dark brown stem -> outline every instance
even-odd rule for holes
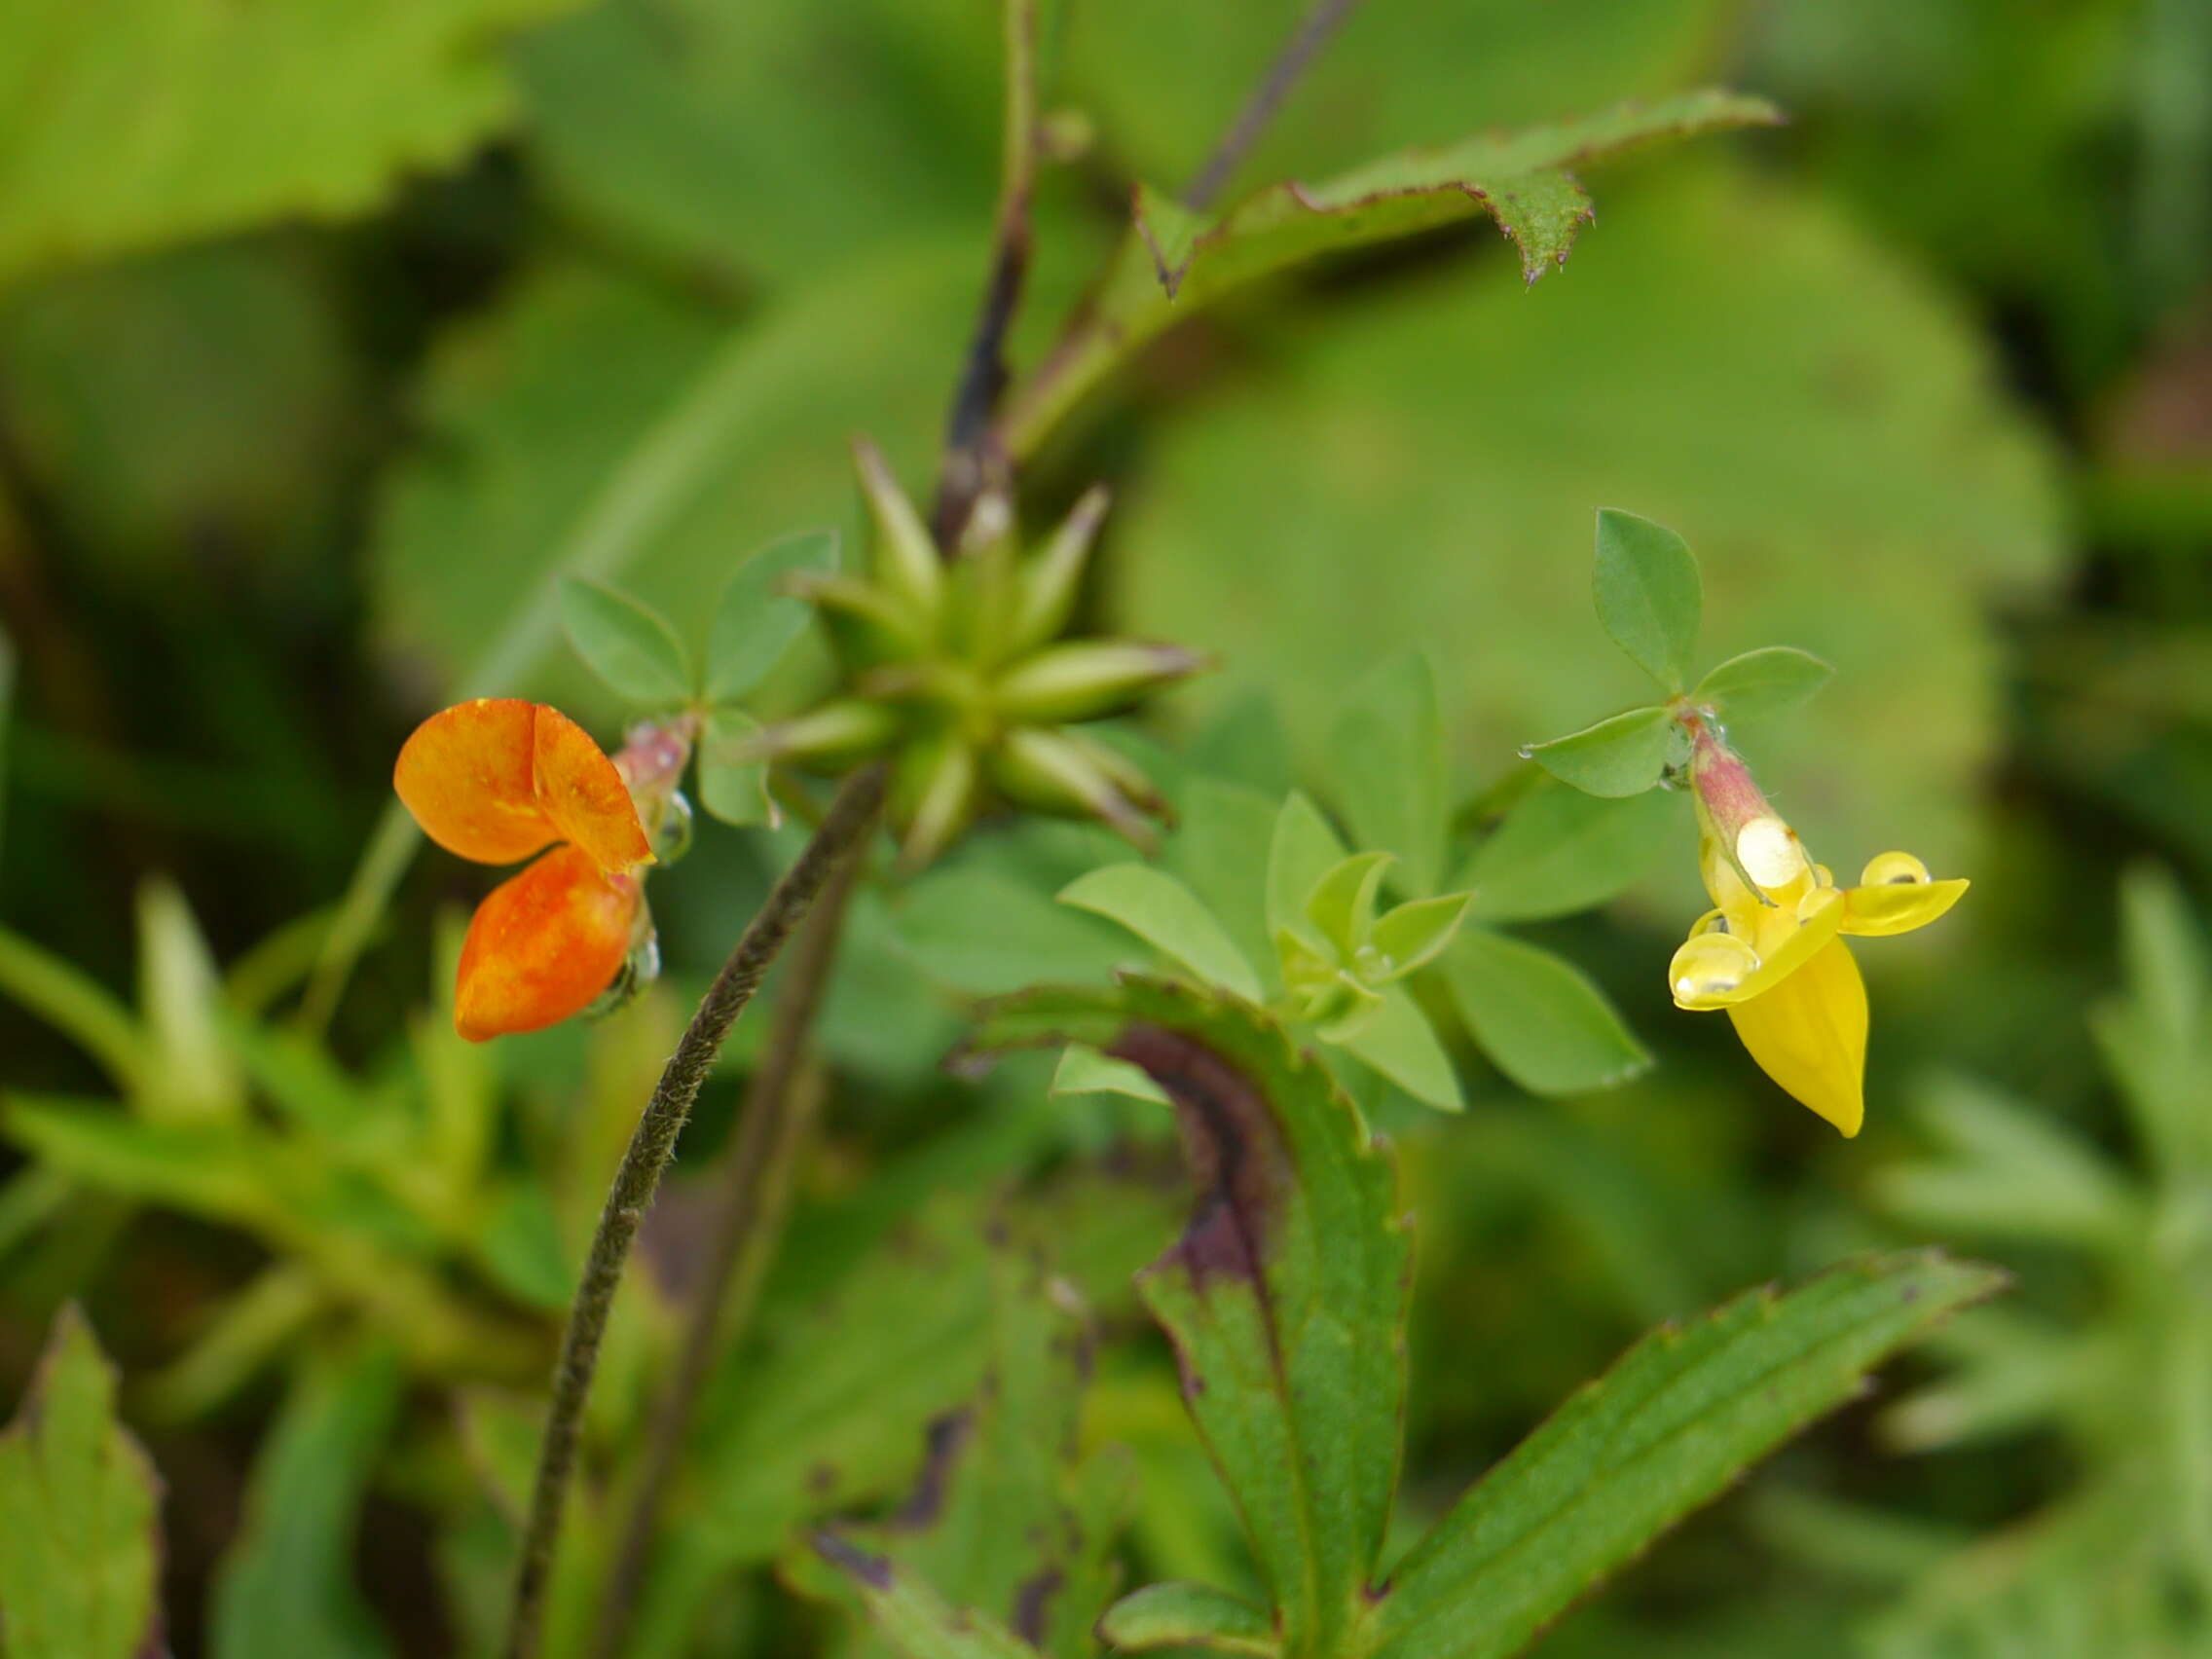
[[[781,1241],[793,1171],[823,1093],[822,1080],[808,1058],[811,1034],[835,960],[846,906],[865,862],[857,853],[838,866],[795,941],[779,981],[769,1035],[750,1082],[736,1137],[722,1167],[709,1237],[702,1250],[709,1272],[695,1290],[677,1366],[654,1409],[631,1501],[603,1596],[591,1652],[598,1659],[618,1659],[630,1633],[661,1510],[673,1484],[696,1404],[719,1354],[743,1334],[761,1277]]]
[[[504,1653],[508,1659],[534,1659],[539,1647],[546,1588],[579,1443],[584,1410],[611,1305],[634,1240],[697,1094],[730,1030],[780,951],[836,870],[866,840],[882,807],[887,770],[878,761],[849,777],[812,839],[776,884],[712,983],[666,1066],[619,1165],[596,1230],[562,1346],[529,1514]]]
[[[1030,207],[1037,151],[1036,10],[1034,0],[1005,0],[1006,90],[1004,158],[991,265],[977,320],[947,421],[944,457],[931,528],[942,553],[952,557],[975,505],[988,487],[1005,482],[1006,462],[994,440],[992,418],[1008,379],[1004,349],[1006,337],[1017,311],[1031,251]]]
[[[1182,194],[1183,205],[1200,212],[1213,204],[1298,79],[1357,6],[1360,0],[1317,0],[1285,45],[1232,125]]]

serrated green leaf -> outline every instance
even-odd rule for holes
[[[1273,184],[1199,226],[1149,186],[1138,188],[1134,223],[1069,350],[1017,394],[1010,420],[1013,446],[1025,453],[1096,378],[1168,324],[1263,277],[1309,259],[1431,230],[1486,211],[1517,245],[1527,281],[1564,260],[1579,228],[1591,215],[1590,200],[1568,168],[1590,165],[1659,139],[1775,122],[1778,114],[1765,100],[1706,90],[1642,104],[1624,104],[1595,117],[1503,134],[1479,134],[1447,146],[1405,150],[1316,184]]]
[[[1753,1291],[1689,1327],[1649,1336],[1493,1469],[1394,1569],[1362,1636],[1374,1659],[1506,1659],[1594,1584],[1812,1419],[1857,1396],[1867,1370],[1952,1311],[1993,1294],[2006,1280],[1996,1270],[1949,1261],[1932,1252],[1876,1258],[1835,1270],[1784,1298]]]
[[[114,15],[57,0],[28,0],[0,12],[0,284],[25,273],[235,229],[276,216],[335,217],[370,209],[406,174],[456,163],[512,118],[514,93],[504,66],[505,35],[571,8],[572,0],[466,0],[460,5],[389,7],[368,15],[169,1],[131,8],[129,27],[116,27]]]
[[[1192,1645],[1214,1651],[1271,1659],[1282,1651],[1268,1611],[1236,1597],[1203,1584],[1175,1582],[1148,1585],[1119,1600],[1098,1623],[1101,1636],[1118,1651],[1144,1651],[1156,1648]]]
[[[158,1598],[160,1481],[144,1453],[115,1416],[116,1376],[80,1311],[72,1304],[59,1313],[21,1407],[0,1438],[0,1637],[9,1659],[131,1659],[160,1649],[162,1618]]]
[[[1178,962],[1205,983],[1223,986],[1248,1001],[1258,1002],[1262,994],[1255,971],[1202,902],[1176,878],[1149,865],[1131,862],[1090,870],[1063,888],[1057,896],[1059,903],[1095,913],[1123,926]]]
[[[1331,733],[1327,752],[1336,796],[1360,847],[1392,853],[1400,860],[1407,893],[1430,895],[1441,881],[1447,825],[1449,781],[1434,667],[1424,651],[1403,653],[1370,674],[1351,693]]]
[[[1417,971],[1438,956],[1449,944],[1467,915],[1470,896],[1463,892],[1414,901],[1395,907],[1375,921],[1371,941],[1383,960],[1380,973],[1370,976],[1372,983],[1387,983]]]
[[[1562,738],[1529,746],[1523,753],[1563,782],[1591,794],[1605,797],[1624,797],[1648,792],[1659,784],[1669,759],[1673,739],[1673,718],[1666,708],[1654,705],[1627,711]]]
[[[702,722],[697,763],[697,774],[701,808],[719,820],[737,827],[775,826],[782,817],[768,787],[768,763],[764,760],[739,758],[762,730],[760,723],[741,710],[726,707],[712,710]]]
[[[1387,852],[1361,852],[1340,861],[1328,869],[1305,899],[1304,917],[1338,953],[1341,961],[1347,967],[1372,927],[1381,884],[1394,858]]]
[[[1833,675],[1832,667],[1810,653],[1790,646],[1770,646],[1748,651],[1715,666],[1698,683],[1689,696],[1694,703],[1715,707],[1726,719],[1741,721],[1759,720],[1789,710],[1815,694]]]
[[[558,583],[564,629],[579,656],[610,687],[630,702],[647,705],[680,705],[692,695],[693,682],[688,656],[667,621],[645,605],[602,583],[566,575]]]
[[[983,1049],[1087,1042],[1142,1066],[1173,1096],[1200,1197],[1187,1233],[1140,1276],[1140,1295],[1176,1344],[1188,1409],[1234,1496],[1291,1652],[1333,1653],[1357,1621],[1389,1515],[1405,1382],[1403,1337],[1410,1255],[1389,1162],[1326,1072],[1299,1052],[1282,1028],[1256,1009],[1166,982],[1132,978],[1111,988],[1036,991],[1003,1001],[986,1012],[976,1041]]]
[[[1346,857],[1346,850],[1333,829],[1304,793],[1294,791],[1283,800],[1275,819],[1268,858],[1266,884],[1266,919],[1271,939],[1287,932],[1302,938],[1313,935],[1306,903],[1323,878]]]
[[[1455,1068],[1423,1012],[1402,986],[1383,987],[1372,1011],[1346,1034],[1329,1039],[1425,1104],[1447,1111],[1462,1111],[1465,1102]]]
[[[794,533],[757,550],[742,564],[722,588],[710,631],[703,694],[710,703],[725,702],[747,694],[768,676],[808,624],[811,610],[804,600],[781,591],[787,578],[798,574],[834,575],[838,565],[838,536],[832,530]]]
[[[1471,919],[1490,922],[1535,920],[1567,914],[1600,904],[1635,882],[1675,839],[1677,801],[1666,793],[1649,791],[1624,797],[1601,797],[1545,777],[1515,803],[1494,830],[1482,840],[1452,884],[1472,891]]]
[[[1443,974],[1456,1005],[1478,1045],[1507,1077],[1537,1094],[1568,1094],[1615,1086],[1648,1069],[1652,1059],[1601,992],[1576,967],[1552,952],[1480,927],[1465,927],[1443,957]]]
[[[1166,1095],[1143,1071],[1127,1062],[1112,1058],[1086,1045],[1072,1043],[1063,1052],[1051,1086],[1051,1094],[1113,1093],[1163,1105],[1171,1104]]]
[[[303,1651],[337,1659],[382,1659],[393,1651],[354,1580],[352,1559],[360,1501],[398,1412],[405,1378],[389,1351],[378,1350],[342,1357],[318,1357],[302,1373],[257,1456],[246,1493],[243,1527],[218,1572],[213,1597],[210,1648],[217,1659],[297,1659]]]
[[[1614,509],[1602,509],[1598,515],[1593,593],[1599,620],[1617,645],[1668,692],[1679,691],[1685,683],[1698,636],[1703,593],[1695,559],[1681,535],[1650,520]]]

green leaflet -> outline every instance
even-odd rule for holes
[[[1666,708],[1654,705],[1629,710],[1564,737],[1528,746],[1523,753],[1561,781],[1600,797],[1626,797],[1646,792],[1659,785],[1675,741],[1673,718]]]
[[[571,8],[575,0],[469,0],[454,6],[400,5],[360,14],[327,7],[240,7],[188,0],[132,6],[125,27],[111,11],[61,0],[17,0],[0,18],[0,284],[33,271],[152,246],[284,215],[335,216],[375,206],[402,174],[457,161],[513,116],[513,91],[504,68],[504,35]]]
[[[1480,1047],[1512,1081],[1537,1094],[1567,1094],[1615,1086],[1648,1069],[1652,1059],[1595,985],[1572,964],[1548,950],[1481,927],[1463,927],[1443,957],[1444,978],[1456,1005]]]
[[[1715,706],[1724,719],[1736,721],[1758,720],[1788,710],[1809,698],[1832,677],[1833,669],[1821,659],[1795,647],[1776,645],[1750,650],[1725,661],[1707,672],[1690,694],[1693,703]]]
[[[1403,653],[1371,673],[1351,693],[1330,735],[1327,756],[1345,814],[1359,846],[1390,853],[1400,861],[1407,891],[1427,894],[1441,881],[1449,808],[1449,782],[1435,671],[1424,651]]]
[[[1526,792],[1476,849],[1452,885],[1473,891],[1469,920],[1483,922],[1528,921],[1567,914],[1602,903],[1635,882],[1681,832],[1674,825],[1678,803],[1661,791],[1615,798],[1594,796],[1547,778]]]
[[[833,530],[795,533],[773,541],[751,555],[727,580],[718,601],[707,648],[704,694],[711,703],[743,697],[772,671],[812,619],[812,609],[803,599],[785,593],[783,583],[796,575],[833,576],[839,562],[839,537]]]
[[[976,1039],[982,1050],[1082,1041],[1142,1066],[1173,1098],[1200,1198],[1186,1233],[1140,1275],[1140,1295],[1176,1344],[1190,1412],[1238,1507],[1281,1621],[1286,1654],[1335,1654],[1356,1623],[1380,1550],[1395,1479],[1405,1378],[1403,1332],[1411,1255],[1389,1162],[1325,1071],[1294,1049],[1280,1027],[1256,1010],[1162,981],[1132,978],[1109,989],[1043,989],[1008,999],[989,1010]]]
[[[80,1311],[70,1305],[56,1317],[46,1350],[18,1415],[0,1438],[0,1648],[12,1659],[131,1659],[160,1647],[161,1613],[157,1603],[160,1482],[143,1452],[115,1417],[116,1377]]]
[[[1060,891],[1058,902],[1113,920],[1170,957],[1205,983],[1220,985],[1254,1003],[1263,996],[1256,973],[1202,902],[1182,881],[1146,864],[1131,862],[1092,869]]]
[[[1317,184],[1277,183],[1200,224],[1149,187],[1139,189],[1132,228],[1065,352],[1018,393],[1009,419],[1011,448],[1025,454],[1098,378],[1163,328],[1242,286],[1308,259],[1415,234],[1487,211],[1516,243],[1528,281],[1564,261],[1580,226],[1592,213],[1590,199],[1567,168],[1599,162],[1660,139],[1776,122],[1778,113],[1762,99],[1710,90],[1616,108],[1595,117],[1503,134],[1480,134],[1441,148],[1404,150]]]
[[[1100,1632],[1117,1650],[1135,1651],[1189,1645],[1219,1652],[1261,1656],[1268,1659],[1281,1649],[1267,1610],[1206,1585],[1175,1582],[1146,1586],[1122,1599],[1100,1619]]]
[[[672,706],[685,701],[692,691],[692,670],[684,648],[666,620],[658,612],[611,587],[585,578],[566,576],[559,581],[558,591],[564,627],[571,645],[600,679],[630,703],[650,706]]]
[[[1717,1493],[1733,1476],[1812,1419],[1855,1396],[1868,1368],[1952,1311],[1994,1293],[2005,1281],[1996,1270],[1917,1251],[1840,1267],[1788,1296],[1752,1291],[1686,1329],[1650,1335],[1493,1469],[1393,1570],[1354,1651],[1385,1659],[1502,1659],[1680,1516]]]
[[[1648,519],[1611,508],[1599,511],[1592,595],[1601,623],[1619,647],[1668,692],[1679,691],[1685,683],[1701,622],[1702,592],[1697,562],[1680,535]]]

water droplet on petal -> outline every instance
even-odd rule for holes
[[[1933,878],[1923,862],[1907,852],[1892,851],[1878,855],[1865,866],[1861,879],[1862,885],[1870,886],[1898,884],[1926,884]]]
[[[1834,874],[1829,866],[1816,863],[1811,866],[1817,887],[1834,887]]]
[[[1732,932],[1727,915],[1721,910],[1717,908],[1709,911],[1695,922],[1690,929],[1690,937],[1697,937],[1708,934],[1726,934]]]
[[[1670,966],[1670,981],[1677,1001],[1705,999],[1733,991],[1761,965],[1759,956],[1746,940],[1728,933],[1713,932],[1694,935],[1677,951]]]

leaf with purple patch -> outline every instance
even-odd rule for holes
[[[1142,1068],[1172,1098],[1198,1194],[1185,1234],[1139,1275],[1139,1294],[1176,1345],[1187,1405],[1243,1520],[1287,1654],[1335,1654],[1360,1624],[1392,1504],[1406,1380],[1404,1331],[1411,1267],[1411,1239],[1398,1210],[1392,1163],[1325,1069],[1296,1048],[1281,1025],[1250,1006],[1164,981],[1131,977],[1111,988],[1033,990],[989,1008],[976,1041],[981,1050],[1084,1042]]]

